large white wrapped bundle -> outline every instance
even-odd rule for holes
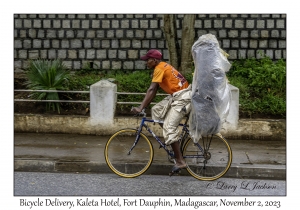
[[[191,109],[190,122],[189,120],[190,133],[195,143],[203,136],[219,133],[222,127],[222,125],[225,121],[228,114],[231,98],[231,94],[225,72],[229,71],[231,65],[228,61],[215,36],[211,34],[202,35],[192,46],[192,53],[195,66],[195,70],[193,78],[192,89]]]

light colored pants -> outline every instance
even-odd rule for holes
[[[186,114],[190,112],[191,108],[190,101],[191,103],[191,85],[185,89],[172,94],[168,96],[158,103],[152,108],[152,119],[160,121],[163,121],[163,134],[165,141],[165,145],[169,145],[179,140],[179,131],[178,126],[182,119]]]

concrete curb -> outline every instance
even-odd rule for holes
[[[52,160],[44,159],[46,160],[24,159],[18,159],[16,158],[14,162],[14,171],[31,172],[81,172],[88,173],[113,173],[105,163],[94,162],[90,161],[60,161]],[[259,179],[263,179],[286,180],[286,167],[282,165],[277,166],[271,165],[265,165],[261,166],[255,165],[247,166],[243,167],[232,165],[228,171],[223,177],[226,178],[240,178]],[[158,175],[168,175],[173,165],[169,164],[170,165],[164,164],[153,163],[145,174]],[[181,171],[181,175],[189,175],[189,173],[185,170]]]
[[[49,116],[45,115],[36,115],[14,114],[14,132],[23,133],[29,132],[34,133],[53,133],[76,134],[111,135],[122,128],[127,128],[129,127],[134,128],[138,126],[140,122],[140,118],[119,117],[115,118],[113,123],[109,125],[105,124],[91,125],[91,121],[90,117],[84,116],[65,116],[53,115]],[[267,119],[240,119],[238,122],[238,127],[234,129],[230,128],[226,130],[222,130],[220,133],[228,139],[240,139],[269,140],[277,140],[286,141],[286,120],[280,119],[281,120]],[[162,136],[162,130],[158,124],[149,124],[148,125],[157,136]]]

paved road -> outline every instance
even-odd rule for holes
[[[29,133],[15,133],[14,138],[14,167],[15,171],[39,172],[43,171],[50,172],[83,172],[110,173],[111,171],[107,166],[104,157],[104,149],[108,136],[65,134],[51,134]],[[224,177],[238,178],[271,179],[286,180],[286,141],[243,140],[228,140],[233,152],[232,164],[229,170]],[[148,174],[163,175],[168,174],[173,164],[168,161],[165,151],[159,148],[158,144],[150,137],[154,144],[154,157],[152,165],[147,172]]]
[[[239,179],[227,178],[221,178],[215,181],[200,181],[188,176],[172,176],[172,177],[160,175],[144,175],[131,179],[122,178],[114,174],[97,174],[63,173],[50,173],[28,172],[14,172],[14,195],[29,196],[81,196],[166,196],[208,196],[212,195],[223,196],[250,196],[267,196],[271,195],[276,196],[282,196],[286,195],[286,181],[278,180]]]

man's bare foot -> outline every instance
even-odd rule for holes
[[[176,164],[175,164],[172,169],[172,170],[169,174],[171,177],[174,173],[178,173],[181,169],[186,169],[187,167],[187,165],[183,165],[179,166]]]
[[[180,161],[176,159],[176,163],[175,166],[177,166],[179,168],[186,168],[187,166],[186,162],[184,160],[180,160]]]

